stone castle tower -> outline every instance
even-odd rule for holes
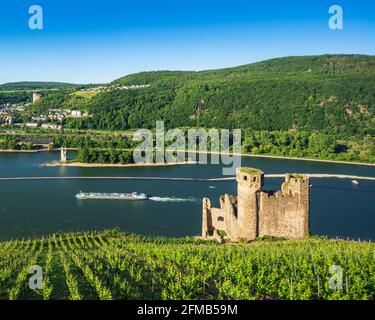
[[[309,227],[309,178],[305,176],[297,174],[286,174],[285,181],[282,185],[280,191],[263,191],[264,173],[258,169],[246,168],[239,168],[236,175],[237,185],[237,197],[225,195],[220,198],[220,208],[212,208],[211,201],[207,198],[203,199],[202,238],[217,238],[219,235],[231,241],[248,240],[253,240],[258,237],[269,236],[280,237],[292,239],[300,239],[308,237]]]
[[[33,103],[34,103],[40,100],[42,96],[40,93],[36,92],[34,92],[32,97],[33,101]]]

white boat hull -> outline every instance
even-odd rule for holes
[[[146,194],[140,193],[142,194],[134,193],[85,193],[81,192],[76,195],[76,199],[83,200],[117,200],[136,201],[147,200],[148,196]]]

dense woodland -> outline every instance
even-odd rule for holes
[[[155,127],[155,119],[164,119],[169,127],[193,126],[204,127],[237,128],[259,130],[315,130],[342,133],[350,135],[374,135],[375,89],[375,57],[355,56],[319,56],[276,59],[237,68],[200,72],[157,72],[136,74],[116,80],[114,84],[127,84],[142,83],[152,85],[147,89],[109,92],[101,94],[93,98],[89,107],[94,116],[87,122],[86,127],[106,129],[124,129],[144,127]]]
[[[74,161],[77,161],[83,163],[99,163],[103,164],[107,163],[116,164],[118,163],[123,164],[130,164],[134,163],[133,158],[133,153],[130,151],[126,151],[113,149],[105,150],[99,150],[91,148],[80,148],[77,157]]]

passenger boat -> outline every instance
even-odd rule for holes
[[[132,193],[93,193],[91,192],[89,193],[80,192],[76,194],[76,198],[80,200],[128,200],[132,201],[141,200],[147,200],[148,198],[147,194],[134,192]]]

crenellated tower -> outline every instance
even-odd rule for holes
[[[236,173],[237,187],[237,203],[238,209],[237,213],[238,229],[238,239],[242,238],[248,240],[252,240],[256,238],[258,234],[258,222],[259,200],[259,193],[263,186],[264,173],[260,170],[251,168],[238,168]]]

